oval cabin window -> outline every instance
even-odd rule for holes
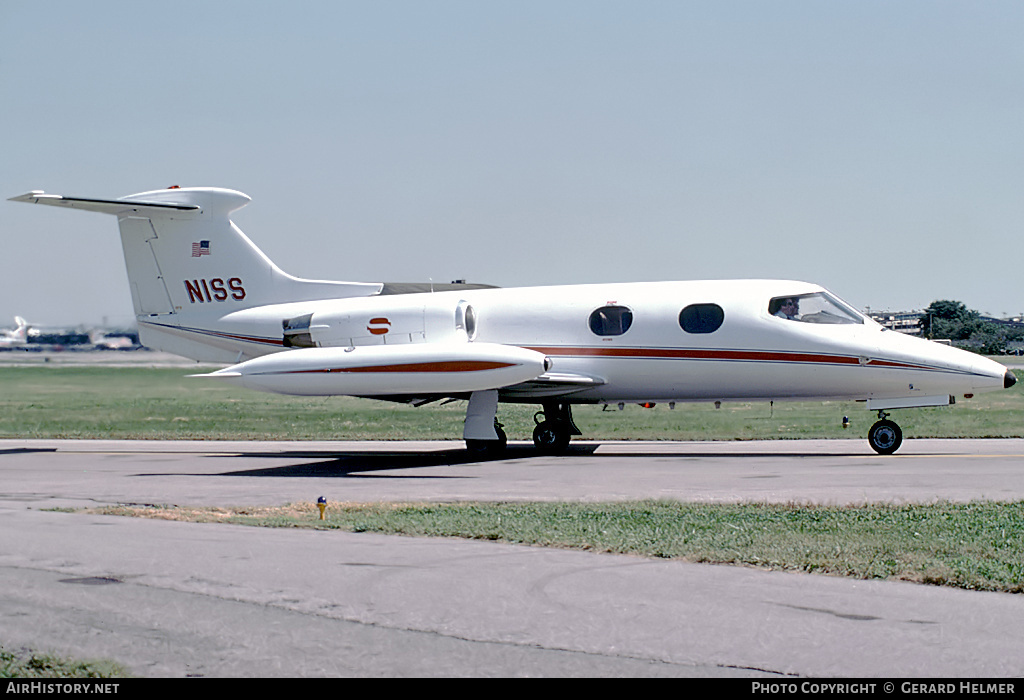
[[[724,321],[724,310],[715,303],[689,305],[684,308],[679,315],[679,323],[682,329],[688,333],[695,334],[703,334],[712,333],[719,329]]]
[[[596,335],[605,336],[623,335],[631,326],[633,319],[632,311],[626,307],[620,306],[606,306],[596,310],[590,315],[589,324],[590,328]]]

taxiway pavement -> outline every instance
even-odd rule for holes
[[[327,497],[330,501],[674,498],[718,502],[742,500],[843,503],[1024,498],[1024,440],[908,440],[895,457],[877,457],[862,440],[711,443],[575,443],[568,457],[537,457],[526,445],[513,445],[507,459],[471,463],[457,443],[290,443],[49,441],[2,440],[0,444],[0,644],[118,659],[143,676],[429,676],[444,675],[625,676],[1004,677],[1024,674],[1024,596],[945,589],[898,582],[864,581],[489,543],[152,521],[55,511],[51,508],[120,503],[199,505],[266,505]]]

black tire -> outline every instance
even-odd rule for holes
[[[871,447],[876,453],[885,455],[892,454],[898,450],[901,445],[903,437],[901,429],[895,422],[888,420],[879,420],[870,429],[868,435],[868,440]]]
[[[536,426],[533,432],[533,439],[536,449],[545,454],[561,454],[567,450],[571,437],[567,429],[552,421],[543,421]]]

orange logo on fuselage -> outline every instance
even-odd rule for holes
[[[387,318],[383,317],[371,318],[367,330],[374,335],[383,335],[389,332],[391,323]]]

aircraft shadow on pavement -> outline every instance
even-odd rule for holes
[[[48,452],[53,453],[57,452],[57,448],[36,448],[21,447],[17,448],[0,449],[0,455],[15,454],[26,454]]]
[[[619,451],[593,455],[599,458],[634,458],[713,459],[719,460],[738,459],[775,458],[811,459],[816,458],[847,458],[854,457],[875,458],[880,457],[874,453],[852,451],[846,452],[819,452],[779,451],[766,450],[762,451],[731,452],[697,451],[690,452],[684,451],[662,452],[627,452]]]
[[[363,474],[367,472],[379,472],[447,466],[496,463],[532,458],[540,456],[534,447],[510,445],[501,457],[488,459],[472,455],[462,448],[422,453],[400,451],[388,452],[366,451],[348,451],[342,452],[318,451],[253,452],[216,456],[217,459],[247,458],[296,459],[312,459],[316,461],[256,469],[233,470],[220,473],[215,476],[268,477],[320,477],[449,479],[468,478],[464,475],[443,475],[409,474],[399,475]],[[597,445],[570,446],[568,455],[590,455],[597,449]]]

